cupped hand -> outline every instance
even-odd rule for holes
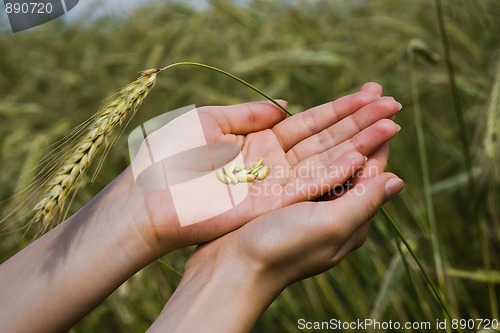
[[[393,174],[384,172],[389,155],[389,146],[386,142],[370,155],[365,166],[367,171],[357,174],[352,180],[352,187],[344,193],[324,196],[317,202],[302,202],[264,214],[231,233],[198,247],[186,264],[186,270],[191,270],[211,260],[235,270],[240,270],[268,284],[267,289],[278,293],[293,282],[319,274],[333,267],[349,253],[363,244],[367,236],[371,219],[385,202],[399,193],[404,187],[403,181]]]
[[[374,153],[396,134],[398,127],[391,119],[401,107],[392,97],[380,97],[381,89],[379,85],[371,83],[364,86],[359,92],[319,106],[285,119],[285,113],[271,102],[255,102],[223,107],[214,106],[199,108],[197,112],[208,145],[218,142],[236,144],[247,167],[262,156],[265,164],[271,167],[269,175],[263,181],[226,185],[212,175],[205,183],[185,190],[183,194],[186,198],[179,201],[175,189],[145,192],[150,219],[149,230],[152,238],[171,248],[206,242],[238,228],[254,218],[267,212],[299,202],[318,198],[352,177],[365,163],[366,157]],[[208,192],[202,193],[204,188],[234,192],[235,187],[246,187],[246,195],[242,201],[235,204],[235,198],[231,198],[233,206],[223,207],[225,199]],[[186,214],[195,222],[184,224],[180,221],[179,202],[185,203]],[[199,219],[200,211],[206,218]],[[214,215],[214,209],[223,212]],[[188,136],[190,128],[185,128],[185,132]]]

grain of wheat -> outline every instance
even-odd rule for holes
[[[253,163],[250,169],[246,169],[244,165],[237,165],[233,163],[226,167],[223,167],[216,172],[217,178],[222,182],[226,184],[236,184],[240,182],[252,182],[257,179],[258,180],[262,180],[267,177],[271,167],[263,165],[264,161],[262,157],[258,161]]]
[[[107,143],[107,139],[112,133],[114,128],[123,124],[125,120],[135,114],[145,98],[154,86],[159,69],[150,69],[140,73],[138,79],[120,89],[113,100],[98,111],[92,119],[87,131],[66,157],[61,166],[46,183],[47,188],[43,197],[34,207],[35,212],[32,222],[41,222],[42,232],[50,228],[57,223],[56,217],[64,210],[64,206],[69,194],[83,174],[85,174],[97,152],[102,145]]]

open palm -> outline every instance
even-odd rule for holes
[[[176,211],[179,218],[179,205],[174,203],[178,196],[173,192],[157,192],[148,199],[151,220],[157,235],[177,235],[180,239],[174,240],[179,246],[204,242],[220,236],[237,228],[254,218],[265,213],[294,203],[318,198],[351,178],[365,164],[365,158],[394,136],[399,128],[390,118],[400,109],[400,105],[391,97],[380,97],[370,91],[368,85],[359,92],[316,107],[286,119],[283,111],[270,102],[255,102],[230,106],[211,106],[198,109],[198,113],[208,145],[214,142],[236,144],[241,151],[241,156],[246,166],[262,157],[271,168],[269,175],[264,180],[241,184],[225,185],[215,177],[207,177],[204,184],[191,189],[184,189],[184,196],[204,195],[202,200],[193,200],[182,213],[197,222],[185,224],[172,217],[172,211]],[[246,187],[243,200],[229,199],[234,204],[228,209],[219,210],[223,195],[203,194],[201,189],[206,188],[233,193],[236,187]],[[223,213],[199,219],[199,214],[218,210]],[[180,201],[188,202],[189,198]]]

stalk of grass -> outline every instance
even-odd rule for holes
[[[499,215],[497,211],[495,186],[500,180],[500,169],[499,165],[500,159],[500,154],[498,148],[498,142],[500,135],[500,53],[498,53],[496,66],[495,77],[488,108],[487,125],[486,131],[483,143],[483,153],[485,157],[485,171],[486,191],[488,212],[491,217],[491,225],[500,225],[497,217]],[[483,266],[486,271],[490,271],[492,268],[491,241],[488,223],[483,215],[480,219],[479,226],[480,224],[481,247]],[[499,318],[499,313],[498,301],[495,289],[495,282],[491,280],[484,280],[487,286],[488,298],[490,306],[492,318]]]
[[[486,161],[486,172],[488,179],[491,179],[497,182],[500,182],[500,152],[498,148],[500,137],[500,48],[497,54],[497,60],[494,80],[489,103],[487,120],[486,131],[483,143],[483,148]]]
[[[171,265],[169,264],[165,261],[161,259],[157,259],[156,261],[162,265],[165,268],[169,271],[173,273],[180,278],[182,277],[182,273],[180,272]]]
[[[385,311],[395,291],[394,286],[398,285],[402,275],[403,271],[402,266],[402,261],[405,257],[401,251],[398,256],[397,254],[392,257],[386,270],[380,287],[369,315],[368,317],[379,320],[382,318]],[[412,276],[409,273],[408,276]]]
[[[287,114],[287,115],[292,116],[292,114],[285,108],[278,103],[271,97],[262,91],[246,81],[228,72],[216,67],[201,63],[193,62],[179,62],[167,66],[160,69],[161,71],[177,66],[194,66],[209,69],[217,72],[227,76],[243,84],[254,91],[262,96],[274,104]]]
[[[434,282],[426,270],[416,254],[413,250],[411,246],[402,233],[396,224],[392,219],[385,209],[382,206],[381,211],[386,220],[394,231],[398,237],[403,243],[414,260],[418,266],[424,278],[429,285],[433,293],[448,319],[451,320],[453,319],[450,311],[439,289]],[[461,330],[457,328],[456,332],[461,332]]]
[[[411,293],[411,297],[416,300],[418,299],[418,294],[415,286],[407,259],[407,255],[406,254],[403,250],[401,242],[399,241],[397,232],[393,229],[395,228],[392,229],[397,250],[402,260],[403,266],[407,275],[409,284],[410,286]]]
[[[484,269],[487,271],[492,271],[490,248],[490,244],[488,235],[489,233],[487,223],[485,219],[481,219],[480,224],[481,237],[483,241],[481,242],[482,246],[482,253]],[[486,280],[487,289],[488,295],[488,300],[490,305],[491,313],[491,318],[499,318],[498,300],[496,295],[494,281],[490,280]]]
[[[483,283],[500,284],[500,271],[491,269],[484,269],[471,271],[455,269],[449,268],[446,273],[451,276],[462,279]],[[498,318],[498,314],[492,313],[492,318]]]
[[[474,186],[472,170],[472,161],[470,153],[468,137],[467,136],[465,122],[458,91],[455,75],[455,71],[451,57],[450,47],[445,23],[444,22],[444,15],[441,0],[435,0],[436,11],[441,38],[448,75],[448,79],[452,97],[453,103],[458,125],[459,134],[468,180],[469,189],[472,189],[471,193],[474,193]]]
[[[427,218],[429,224],[431,241],[434,261],[439,286],[441,290],[446,290],[446,281],[443,268],[442,257],[435,217],[433,202],[431,185],[429,173],[429,168],[425,143],[425,138],[419,99],[419,94],[416,74],[415,55],[415,49],[422,46],[416,42],[419,41],[411,41],[408,46],[408,54],[410,70],[410,79],[412,95],[414,106],[414,120],[416,129],[419,152],[423,182],[425,203]]]
[[[469,142],[466,131],[466,127],[456,80],[455,70],[451,55],[451,50],[446,25],[444,21],[444,15],[443,6],[441,0],[435,0],[435,4],[444,56],[448,74],[448,79],[458,126],[458,130],[464,159],[468,182],[468,192],[475,194],[476,185],[473,179],[472,158],[469,147]],[[500,61],[497,61],[497,65],[494,85],[492,91],[488,113],[486,135],[484,141],[484,150],[487,157],[486,170],[487,177],[494,181],[500,178],[498,164],[498,140],[500,129],[500,123],[498,114],[499,110],[499,96]],[[471,218],[479,228],[478,232],[481,238],[481,248],[483,265],[488,271],[491,267],[490,240],[488,236],[486,222],[481,216],[482,214],[479,202],[475,202],[469,212]],[[487,281],[488,298],[493,318],[498,317],[498,305],[495,291],[495,287],[491,281]],[[490,191],[489,183],[487,187],[488,196],[492,195],[493,191]]]

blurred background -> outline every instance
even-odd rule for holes
[[[500,288],[500,145],[500,8],[498,0],[361,0],[351,1],[331,0],[299,1],[272,0],[152,1],[86,1],[63,17],[27,31],[12,34],[4,10],[0,15],[0,215],[22,204],[22,197],[11,197],[31,184],[40,160],[51,153],[57,140],[97,111],[118,88],[136,79],[138,71],[182,61],[196,61],[219,67],[245,79],[273,97],[286,99],[294,113],[356,91],[366,81],[377,81],[404,106],[395,121],[403,128],[393,141],[389,168],[407,182],[405,191],[385,206],[444,296],[454,318],[499,318]],[[301,317],[309,321],[375,319],[382,321],[435,321],[446,317],[414,262],[381,213],[374,221],[367,243],[332,270],[289,287],[264,314],[255,327],[254,332],[299,332],[297,322]],[[71,208],[76,211],[129,164],[126,133],[148,119],[186,105],[223,105],[263,99],[251,90],[215,72],[193,67],[178,67],[161,74],[154,89],[107,158],[94,184],[90,182],[91,172],[84,180]],[[136,274],[70,332],[141,332],[149,326],[179,282],[184,263],[192,248],[169,254]],[[2,262],[28,244],[32,237],[19,230],[23,223],[10,225],[0,234],[0,258]]]

